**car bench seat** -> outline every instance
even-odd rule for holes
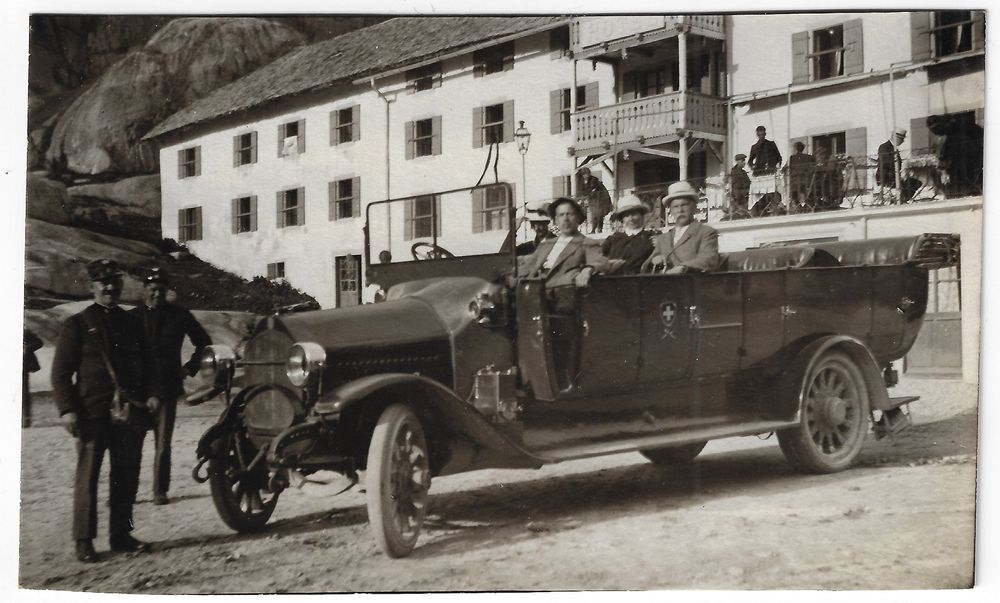
[[[720,263],[718,271],[739,272],[774,270],[792,268],[819,267],[827,267],[840,265],[839,261],[831,254],[823,250],[810,246],[791,246],[756,249],[720,254]]]

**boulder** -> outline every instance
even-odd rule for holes
[[[37,173],[28,172],[27,179],[26,201],[27,205],[26,212],[28,217],[46,222],[65,225],[71,223],[72,219],[68,210],[69,200],[66,187],[61,183],[48,179]]]
[[[150,144],[139,142],[146,132],[168,116],[197,99],[273,60],[303,42],[303,37],[290,27],[262,19],[197,17],[176,19],[168,23],[141,48],[128,54],[109,68],[62,113],[54,128],[46,155],[49,164],[79,174],[125,173],[129,174],[150,173],[157,171],[157,156]]]
[[[160,178],[157,174],[128,178],[114,182],[82,185],[69,187],[67,191],[73,202],[70,210],[74,212],[79,200],[91,199],[104,201],[111,207],[107,210],[109,218],[114,218],[123,213],[160,220]]]

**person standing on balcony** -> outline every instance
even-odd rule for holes
[[[758,140],[751,148],[749,156],[749,163],[754,176],[770,174],[775,172],[782,162],[782,157],[776,144],[772,141],[766,139],[766,128],[763,126],[758,126],[755,131]]]
[[[730,219],[738,215],[746,215],[748,210],[749,197],[751,181],[749,175],[745,172],[747,155],[740,153],[735,156],[735,163],[730,172]]]
[[[583,202],[585,212],[591,225],[590,232],[602,232],[604,218],[611,210],[612,205],[610,196],[606,188],[601,181],[592,175],[589,168],[583,168],[579,171],[581,178],[581,185],[580,196]]]
[[[814,156],[804,152],[805,144],[798,140],[794,145],[795,153],[790,157],[788,162],[789,170],[790,196],[793,203],[801,205],[806,203],[810,181],[816,166],[816,160]]]
[[[902,163],[899,148],[905,140],[907,133],[905,129],[897,128],[890,139],[882,143],[878,148],[878,156],[875,176],[876,182],[880,187],[897,188],[897,180],[902,169]]]

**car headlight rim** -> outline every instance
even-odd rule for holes
[[[199,372],[205,378],[210,380],[215,378],[220,372],[231,370],[235,363],[235,353],[233,349],[221,344],[213,344],[206,347],[201,355]]]
[[[326,350],[320,345],[312,342],[296,342],[290,349],[286,363],[286,376],[294,387],[303,387],[310,383],[320,372],[326,362]]]

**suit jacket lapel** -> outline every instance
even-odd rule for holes
[[[688,225],[680,239],[675,241],[672,247],[674,248],[678,247],[689,239],[693,235],[693,231],[697,228],[697,222],[693,222]],[[676,234],[674,230],[674,235]]]
[[[545,260],[551,252],[557,238],[550,238],[544,240],[539,244],[534,253],[534,260],[528,273],[531,277],[536,277],[542,268]]]

